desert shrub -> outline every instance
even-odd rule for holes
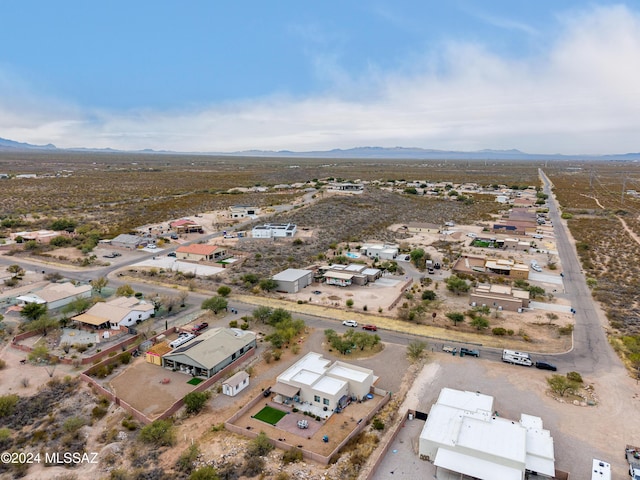
[[[303,455],[302,451],[298,448],[294,447],[294,448],[284,452],[282,456],[282,460],[285,464],[298,462],[303,460]]]
[[[505,328],[501,327],[496,327],[492,329],[492,334],[498,336],[503,336],[507,334],[507,330]]]
[[[560,327],[558,330],[559,334],[564,335],[570,335],[573,331],[573,325],[570,324],[563,327]]]
[[[264,456],[271,452],[274,448],[265,432],[260,432],[257,437],[250,441],[246,451],[246,457],[259,457]]]
[[[377,417],[374,417],[372,421],[372,428],[375,430],[382,430],[385,428],[385,424],[382,420]]]
[[[423,291],[421,296],[422,300],[432,301],[436,299],[436,295],[435,291],[431,290],[426,290],[424,291]]]
[[[242,468],[242,475],[249,477],[253,477],[257,475],[263,471],[265,466],[265,461],[263,457],[257,456],[246,456],[245,461]]]
[[[580,373],[573,371],[566,373],[566,375],[568,380],[578,383],[583,383],[583,380]]]
[[[5,367],[6,369],[6,362],[2,359],[0,359],[0,370],[4,369]]]
[[[229,323],[229,328],[236,328],[238,327],[238,323],[237,320],[231,320]]]
[[[191,445],[181,454],[176,463],[176,469],[181,472],[187,473],[188,474],[192,472],[194,467],[195,462],[200,453],[200,450],[197,444]]]
[[[124,365],[129,364],[131,359],[131,353],[129,352],[125,352],[121,354],[120,358],[120,362]]]
[[[19,399],[18,395],[12,394],[7,394],[9,395],[4,395],[0,397],[0,418],[8,416],[12,414]]]
[[[86,424],[85,420],[81,417],[74,416],[69,418],[64,422],[63,426],[64,430],[68,433],[74,433]]]
[[[130,431],[134,431],[138,428],[138,424],[130,417],[122,420],[121,425],[125,428]]]
[[[92,410],[92,418],[96,419],[98,420],[102,418],[106,415],[108,410],[105,408],[101,406],[95,406]]]

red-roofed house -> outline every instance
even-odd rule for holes
[[[203,229],[201,225],[189,219],[181,219],[170,223],[170,227],[175,230],[179,233],[203,233]]]
[[[176,250],[177,258],[182,260],[203,261],[212,261],[226,258],[228,255],[227,250],[219,246],[202,244],[190,244],[192,245],[181,246]]]

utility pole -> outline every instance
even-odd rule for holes
[[[626,188],[626,181],[627,179],[626,174],[623,178],[622,190],[621,195],[621,204],[624,204],[624,199]]]

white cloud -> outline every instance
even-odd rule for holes
[[[515,148],[534,153],[616,153],[640,150],[637,135],[640,123],[640,15],[624,7],[595,8],[561,20],[563,29],[544,56],[517,60],[501,58],[479,45],[452,43],[434,59],[433,52],[426,52],[423,72],[409,76],[377,72],[371,77],[348,78],[333,58],[318,60],[317,67],[333,78],[336,91],[304,99],[281,96],[248,100],[238,103],[212,106],[195,111],[82,112],[78,107],[22,94],[16,99],[0,98],[0,130],[3,137],[34,143],[54,143],[61,147],[83,146],[134,149],[150,148],[183,151],[233,151],[254,149],[275,150],[284,149],[301,151],[370,145],[385,146],[417,146],[427,148],[472,150],[486,148]],[[366,94],[351,94],[359,85]]]

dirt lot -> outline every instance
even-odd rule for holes
[[[193,390],[194,386],[187,383],[192,377],[181,372],[175,372],[146,362],[143,357],[138,357],[119,375],[112,379],[109,384],[116,395],[152,419],[159,415],[175,402]]]

